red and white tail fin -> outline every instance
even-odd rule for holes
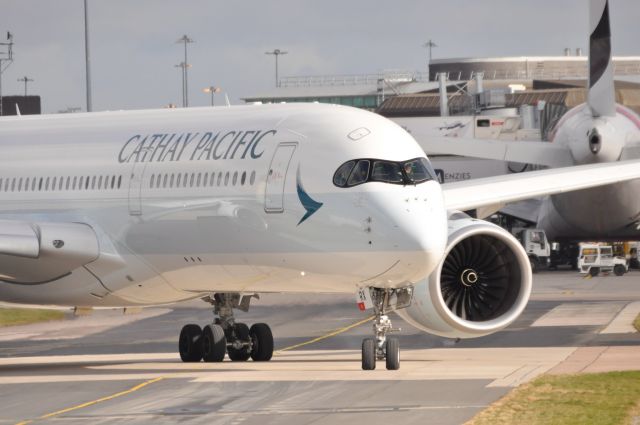
[[[589,73],[589,81],[588,104],[591,109],[593,116],[615,116],[616,112],[615,95],[613,76],[614,77],[611,49],[611,37],[608,0],[590,0]]]

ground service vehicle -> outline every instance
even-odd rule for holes
[[[535,274],[541,267],[547,267],[550,260],[551,249],[545,233],[543,229],[517,228],[513,228],[512,233],[520,242],[527,253],[531,264],[532,270]]]
[[[628,270],[626,259],[614,256],[612,247],[603,245],[591,244],[582,244],[578,261],[580,273],[596,276],[601,272],[609,272],[613,271],[617,276],[623,276]]]

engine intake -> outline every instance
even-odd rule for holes
[[[465,217],[449,221],[449,238],[443,261],[429,277],[415,286],[412,306],[397,312],[407,321],[422,330],[442,336],[460,338],[478,337],[499,331],[509,325],[522,313],[529,299],[532,281],[530,264],[526,252],[515,238],[505,230],[490,223]]]

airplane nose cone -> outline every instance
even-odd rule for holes
[[[381,234],[377,243],[384,246],[384,251],[388,257],[388,262],[394,261],[394,266],[381,275],[377,276],[378,285],[390,286],[414,283],[428,276],[434,270],[441,260],[445,249],[447,238],[447,228],[446,213],[440,188],[437,182],[430,182],[414,187],[405,187],[400,190],[387,193],[377,198],[380,208],[385,211],[387,225],[384,234]]]

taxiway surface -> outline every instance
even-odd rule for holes
[[[177,337],[182,325],[189,323],[206,324],[212,317],[208,306],[201,302],[145,311],[137,316],[122,316],[119,312],[105,311],[63,322],[0,329],[0,422],[115,423],[159,423],[272,424],[401,423],[460,424],[516,386],[544,372],[572,372],[603,370],[618,367],[640,369],[634,358],[640,358],[640,336],[628,326],[640,307],[640,272],[631,272],[623,277],[605,276],[586,280],[575,272],[561,271],[535,274],[533,298],[523,315],[508,329],[487,337],[458,342],[421,333],[395,318],[401,328],[402,365],[399,371],[378,370],[370,372],[360,370],[360,341],[372,331],[367,322],[339,334],[307,343],[367,319],[366,314],[358,311],[350,296],[267,296],[236,318],[247,323],[268,322],[273,330],[277,350],[271,363],[260,363],[182,364],[177,355]]]

